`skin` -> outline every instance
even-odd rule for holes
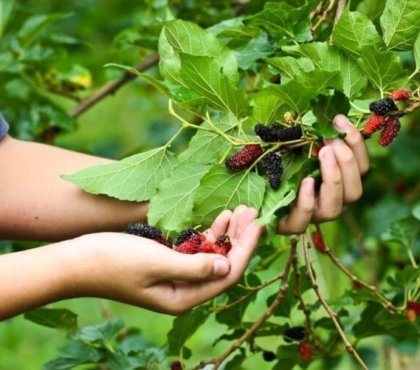
[[[0,256],[0,280],[11,282],[0,286],[0,319],[5,319],[34,308],[64,299],[78,297],[102,297],[169,314],[178,315],[215,296],[237,283],[245,270],[257,246],[264,227],[255,223],[257,210],[241,205],[232,211],[224,210],[206,232],[210,241],[225,233],[230,236],[232,248],[227,257],[211,254],[184,255],[150,240],[119,232],[131,221],[146,221],[147,203],[130,203],[85,193],[72,184],[60,178],[60,174],[70,174],[87,167],[112,161],[41,144],[20,141],[7,136],[0,144],[0,166],[3,174],[0,178],[1,199],[0,206],[0,238],[9,239],[48,240],[57,242],[37,248]],[[279,221],[278,231],[283,234],[296,234],[304,232],[309,223],[328,221],[338,217],[345,204],[357,200],[362,194],[361,175],[367,171],[369,166],[366,148],[360,134],[344,116],[337,116],[334,121],[337,128],[347,134],[344,140],[338,139],[327,142],[319,154],[322,182],[319,192],[315,191],[313,178],[304,178],[296,202],[290,213]]]

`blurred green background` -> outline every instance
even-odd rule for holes
[[[34,118],[43,98],[47,97],[60,109],[67,112],[76,105],[75,97],[82,100],[109,80],[120,77],[122,72],[103,66],[110,62],[134,65],[151,52],[143,47],[155,42],[156,23],[166,1],[131,1],[91,0],[67,2],[58,0],[32,0],[22,1],[2,0],[0,4],[1,33],[0,52],[0,83],[7,87],[22,86],[11,94],[1,92],[1,109],[10,121],[13,134],[24,139],[44,140],[45,136],[37,130],[42,119],[34,127],[28,117]],[[385,169],[385,171],[374,171],[366,178],[364,197],[346,213],[341,221],[325,225],[328,241],[339,248],[341,259],[356,273],[371,281],[385,281],[384,277],[393,274],[406,259],[404,251],[392,244],[384,245],[380,238],[392,221],[410,214],[410,206],[419,196],[419,129],[408,125],[391,150],[386,150],[369,142],[373,169]],[[118,159],[135,152],[150,149],[165,143],[178,127],[176,123],[167,113],[167,98],[142,81],[136,79],[83,114],[74,122],[68,124],[64,130],[53,131],[52,142],[56,145],[80,151]],[[38,326],[20,316],[0,323],[0,370],[38,370],[46,362],[56,357],[58,348],[66,342],[64,333]],[[51,27],[56,35],[68,35],[80,41],[63,43],[67,52],[52,59],[37,59],[39,55],[22,61],[28,78],[21,81],[12,75],[14,70],[2,71],[8,53],[14,50],[13,38],[30,15],[60,13],[69,14]],[[147,340],[163,346],[172,321],[171,317],[117,303],[94,299],[78,299],[57,303],[52,306],[67,308],[79,315],[80,326],[97,323],[110,316],[120,317],[128,325],[140,328]],[[72,96],[66,97],[37,90],[26,89],[25,85],[39,82],[31,69],[31,63],[47,74],[53,66],[62,71],[68,71],[68,65],[77,64],[89,71],[93,83],[75,91],[64,91]],[[371,360],[371,369],[414,369],[420,366],[412,356],[405,368],[396,361],[412,355],[417,351],[412,343],[396,343],[387,337],[388,344],[376,338],[363,341],[362,349]],[[196,12],[195,17],[205,26],[207,22],[215,22],[231,15],[224,1],[214,2],[213,7],[206,7],[207,2],[191,1],[172,1],[179,13]],[[338,297],[351,286],[348,280],[320,257],[316,269],[327,297]],[[199,356],[208,357],[210,353],[226,346],[225,341],[212,348],[210,339],[227,328],[211,320],[188,343]],[[261,293],[247,315],[249,320],[255,319],[260,311],[261,304],[272,291]],[[265,368],[258,354],[246,361],[247,369]],[[25,243],[6,242],[0,244],[4,251],[28,247]],[[388,357],[378,357],[371,348],[391,348]],[[338,368],[353,370],[355,366],[346,356]],[[137,31],[141,25],[144,29],[149,26],[149,37],[139,40]],[[19,104],[28,104],[28,100],[34,102],[26,117],[19,109]],[[175,144],[175,150],[182,150],[188,137],[183,135]],[[355,240],[353,227],[364,236]],[[275,349],[276,344],[266,340],[266,347]],[[420,246],[417,242],[414,251],[418,255]],[[399,357],[395,356],[395,347],[401,351]],[[268,278],[276,271],[267,271]],[[310,369],[321,369],[315,364]]]

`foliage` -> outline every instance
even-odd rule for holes
[[[408,304],[420,299],[418,259],[420,254],[418,162],[419,126],[415,124],[420,102],[419,80],[420,64],[420,8],[416,0],[354,1],[341,10],[341,2],[285,0],[269,2],[257,1],[233,6],[227,1],[210,2],[150,1],[137,12],[148,15],[136,24],[121,30],[114,38],[116,50],[139,50],[143,57],[159,53],[158,71],[148,73],[124,64],[110,63],[107,70],[115,76],[137,75],[169,98],[168,111],[181,127],[166,144],[128,157],[114,164],[95,167],[64,176],[88,192],[134,201],[150,200],[149,221],[171,234],[195,223],[207,227],[220,210],[244,203],[260,210],[260,222],[268,225],[268,232],[241,283],[215,299],[175,319],[166,345],[162,347],[146,341],[138,332],[127,329],[117,320],[77,329],[71,313],[71,326],[61,311],[38,311],[27,315],[28,319],[47,326],[70,330],[68,344],[62,348],[60,357],[45,365],[46,369],[69,369],[81,364],[100,364],[111,369],[139,369],[168,368],[171,361],[180,360],[187,369],[199,369],[208,364],[227,369],[247,368],[247,358],[271,351],[277,355],[274,362],[262,366],[274,369],[306,368],[316,362],[322,369],[337,367],[347,351],[362,369],[373,366],[362,348],[366,338],[379,336],[395,342],[419,343],[418,318],[408,319]],[[402,132],[389,148],[380,148],[374,135],[367,141],[374,165],[365,181],[365,194],[360,202],[346,210],[344,216],[330,228],[324,251],[310,250],[312,226],[302,237],[289,239],[275,235],[273,225],[294,199],[302,176],[317,174],[317,160],[313,150],[324,140],[340,136],[330,123],[336,114],[346,114],[361,131],[370,116],[369,103],[390,95],[394,89],[410,88],[411,100],[398,103],[399,112],[392,113],[403,122]],[[0,44],[1,76],[5,88],[5,116],[19,124],[15,129],[21,137],[51,138],[51,128],[72,129],[73,119],[51,96],[64,95],[83,105],[91,75],[81,66],[71,65],[61,71],[55,70],[57,60],[78,43],[75,38],[48,32],[58,22],[65,20],[66,14],[35,15],[6,29]],[[245,171],[231,172],[225,166],[226,158],[251,142],[261,144],[266,153]],[[298,126],[302,129],[301,139],[263,143],[253,130],[257,123],[271,125],[279,122],[285,127]],[[205,339],[221,350],[199,359],[189,343],[210,318],[221,326],[220,336]],[[285,166],[281,188],[272,190],[260,165],[265,155],[276,152],[282,156]],[[300,351],[301,344],[284,336],[285,331],[297,325],[305,326],[306,333],[304,341],[314,349],[309,362]],[[177,151],[173,144],[193,129],[193,135],[183,151]],[[328,279],[337,274],[350,280],[340,291]],[[4,21],[10,20],[13,9],[6,7]],[[332,287],[330,292],[324,293],[324,285]],[[138,181],[147,174],[148,181]]]

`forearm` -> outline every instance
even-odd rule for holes
[[[8,318],[43,305],[74,296],[73,282],[80,283],[79,278],[82,274],[86,260],[82,255],[83,251],[70,240],[30,250],[0,255],[0,279],[2,283],[0,287],[0,320]]]
[[[4,141],[0,143],[0,168],[2,172],[0,179],[1,198],[0,207],[0,238],[43,240],[60,240],[91,232],[121,230],[130,222],[146,219],[147,204],[120,201],[103,196],[96,196],[85,193],[76,186],[61,178],[60,175],[73,173],[90,166],[112,162],[110,160],[36,143],[19,141],[7,136]]]

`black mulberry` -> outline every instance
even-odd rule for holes
[[[273,189],[277,189],[280,186],[283,173],[283,169],[282,160],[280,156],[275,153],[268,153],[262,160],[262,165],[267,175],[269,184]]]
[[[297,327],[292,327],[285,330],[284,332],[284,336],[285,340],[289,342],[292,341],[302,341],[306,336],[306,330],[304,327],[300,326],[295,326]]]
[[[369,110],[375,114],[380,116],[384,116],[387,114],[391,111],[397,111],[398,109],[393,99],[389,97],[387,97],[376,101],[375,101],[369,104]]]
[[[200,233],[191,227],[180,232],[176,240],[175,241],[175,245],[179,245],[184,242],[191,238],[193,235],[197,235]]]
[[[302,135],[302,128],[298,125],[289,127],[285,127],[279,124],[274,124],[270,126],[266,126],[262,124],[257,124],[254,129],[256,134],[265,142],[281,142],[295,140],[300,139]]]
[[[262,147],[258,144],[249,144],[233,155],[227,159],[226,163],[226,167],[234,171],[238,171],[243,170],[250,167],[263,153]]]
[[[263,351],[263,358],[266,362],[270,362],[275,360],[276,358],[276,354],[274,352],[270,351]]]
[[[170,248],[172,247],[172,243],[171,239],[166,239],[162,232],[159,228],[140,222],[131,223],[127,226],[126,233],[138,236],[147,238],[153,240]]]

